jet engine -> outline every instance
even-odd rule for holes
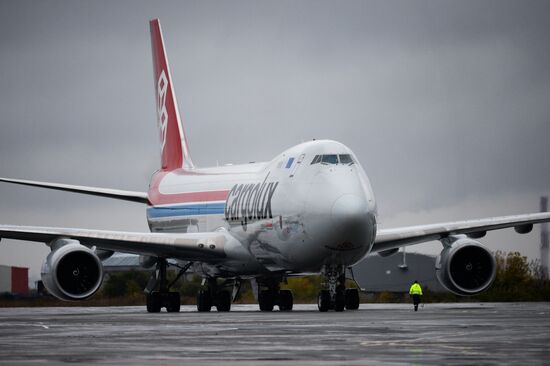
[[[492,253],[478,242],[466,237],[459,238],[455,237],[450,237],[451,243],[449,244],[444,243],[445,249],[441,252],[436,261],[436,274],[439,281],[445,288],[454,293],[460,295],[475,295],[487,289],[494,281],[496,274],[496,262]]]
[[[103,269],[101,261],[94,251],[82,245],[77,240],[59,239],[50,244],[52,250],[42,265],[41,276],[44,285],[49,292],[56,297],[63,300],[82,300],[91,296],[98,290],[102,283],[103,279]]]

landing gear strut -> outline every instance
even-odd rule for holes
[[[258,282],[258,301],[260,310],[268,312],[273,311],[275,305],[278,306],[280,311],[291,311],[293,308],[293,295],[291,291],[286,289],[280,289],[279,279],[265,279]]]
[[[324,289],[319,292],[318,299],[318,308],[320,312],[325,312],[331,309],[335,311],[340,312],[346,309],[351,310],[355,310],[359,308],[359,293],[357,289],[353,288],[346,289],[345,284],[346,279],[345,274],[345,267],[334,265],[330,266],[326,265],[323,270],[322,273],[325,279]]]
[[[165,307],[168,312],[179,312],[181,303],[179,292],[173,292],[169,291],[170,287],[188,270],[192,263],[190,262],[185,266],[181,268],[176,278],[169,284],[167,284],[166,271],[168,265],[167,260],[163,258],[159,258],[157,262],[157,266],[155,271],[152,275],[148,285],[146,289],[147,311],[151,313],[156,313],[160,312],[161,308]]]
[[[207,312],[211,311],[212,306],[215,306],[218,312],[226,312],[230,311],[232,301],[236,298],[240,289],[240,281],[236,280],[231,281],[227,280],[220,284],[219,285],[216,278],[209,278],[207,279],[203,279],[203,284],[197,295],[197,310],[200,312]],[[233,285],[233,292],[231,293],[227,290],[223,289]]]

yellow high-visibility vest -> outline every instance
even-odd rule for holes
[[[411,295],[422,295],[422,290],[421,286],[417,283],[413,283],[410,288],[409,293]]]

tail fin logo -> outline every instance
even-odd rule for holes
[[[157,106],[158,122],[160,131],[161,147],[161,151],[163,151],[166,143],[167,130],[168,120],[168,115],[166,107],[166,98],[168,87],[168,83],[166,75],[164,70],[162,70],[157,83]]]

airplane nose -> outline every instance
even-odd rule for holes
[[[350,251],[349,253],[355,260],[361,257],[366,253],[374,235],[371,215],[366,199],[356,194],[344,194],[334,201],[331,211],[331,234],[335,241],[333,247],[345,252]]]
[[[352,194],[345,194],[336,199],[333,204],[331,212],[333,219],[351,221],[360,221],[365,222],[368,214],[368,207],[367,203],[365,199],[359,196]]]

